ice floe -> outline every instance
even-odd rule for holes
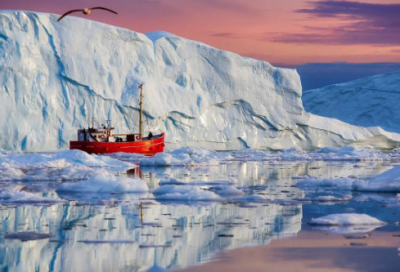
[[[73,165],[84,165],[90,167],[132,167],[132,164],[119,160],[114,159],[106,156],[91,155],[85,152],[78,150],[70,150],[66,151],[59,151],[55,153],[45,153],[23,154],[18,154],[4,155],[0,156],[0,163],[4,162],[10,165],[19,169],[23,169],[35,167],[38,168],[58,168],[65,167]]]
[[[216,152],[204,149],[191,147],[186,147],[171,151],[167,151],[163,153],[159,153],[152,157],[146,158],[140,160],[140,165],[149,166],[206,166],[219,165],[221,161],[230,160],[232,158],[229,153],[221,152]]]
[[[231,156],[236,160],[247,161],[270,161],[274,160],[281,161],[389,161],[396,155],[374,149],[365,149],[349,146],[345,146],[340,148],[334,147],[327,147],[316,150],[315,151],[307,152],[297,148],[284,149],[284,150],[276,152],[264,150],[245,149],[231,152]]]
[[[101,173],[95,176],[94,176],[87,180],[80,181],[75,183],[66,183],[62,184],[57,188],[56,192],[63,192],[88,193],[134,193],[147,192],[149,189],[145,181],[138,179],[134,179],[125,177],[121,177],[109,175],[105,175],[104,173]]]
[[[309,223],[310,225],[323,226],[339,226],[362,225],[385,225],[386,223],[375,218],[365,214],[360,214],[350,213],[348,214],[333,214],[317,218],[312,218],[310,222]]]
[[[133,164],[104,156],[90,155],[82,151],[76,150],[70,150],[68,151],[62,151],[55,153],[21,154],[10,153],[0,154],[0,180],[61,180],[74,180],[87,179],[95,175],[99,168],[103,168],[100,171],[118,172],[127,170],[137,167]]]

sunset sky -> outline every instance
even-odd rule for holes
[[[400,0],[367,0],[357,1],[317,0],[313,1],[303,0],[112,0],[70,0],[66,1],[48,0],[1,0],[0,9],[17,9],[56,13],[60,14],[70,9],[98,6],[103,6],[119,11],[119,16],[102,11],[96,11],[87,18],[145,33],[156,30],[163,30],[187,38],[200,41],[221,49],[232,51],[238,54],[268,61],[272,63],[290,66],[312,62],[400,62]]]

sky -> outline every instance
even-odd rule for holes
[[[383,62],[400,62],[400,0],[269,0],[105,0],[0,0],[0,9],[13,9],[55,13],[60,14],[68,10],[96,6],[103,6],[118,11],[118,16],[104,11],[95,11],[86,18],[144,33],[157,30],[163,30],[187,38],[199,41],[221,49],[231,51],[244,56],[265,60],[273,64],[290,67],[295,67],[303,63],[324,62],[341,62],[360,63]],[[83,16],[76,13],[74,16]]]

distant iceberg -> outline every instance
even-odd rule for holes
[[[372,127],[377,126],[387,131],[400,133],[400,108],[398,104],[400,99],[400,71],[391,73],[373,76],[349,82],[333,85],[318,89],[303,92],[303,101],[305,109],[311,113],[331,118],[335,118],[353,125],[365,127]]]

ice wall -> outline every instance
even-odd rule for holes
[[[180,146],[196,146],[214,149],[239,149],[245,147],[280,149],[296,146],[306,149],[312,149],[318,147],[357,144],[379,147],[393,147],[400,140],[400,136],[376,128],[367,129],[351,126],[338,121],[311,115],[304,111],[301,99],[301,84],[299,76],[295,70],[275,68],[266,62],[246,58],[163,32],[153,32],[145,35],[128,30],[70,16],[57,23],[58,15],[16,11],[3,11],[0,15],[0,148],[32,151],[62,149],[68,148],[68,141],[76,138],[76,129],[87,126],[89,118],[96,117],[98,124],[110,118],[118,132],[138,131],[138,84],[145,82],[145,133],[166,131],[168,148]]]

